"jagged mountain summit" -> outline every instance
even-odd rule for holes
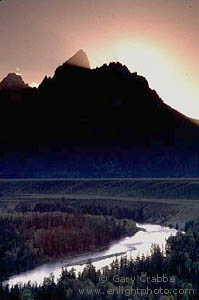
[[[28,88],[29,86],[26,84],[25,83],[22,78],[21,75],[15,74],[17,73],[9,73],[0,83],[0,90],[12,90]]]
[[[66,64],[64,65],[69,65],[79,67],[90,69],[90,64],[86,53],[81,49],[64,63]]]
[[[56,69],[53,77],[45,77],[38,89],[23,89],[16,93],[5,93],[0,90],[0,108],[3,112],[0,122],[0,127],[5,129],[0,133],[0,168],[7,171],[0,173],[4,176],[20,174],[31,177],[41,172],[43,176],[54,176],[85,177],[89,176],[98,177],[171,176],[199,176],[199,126],[192,120],[167,105],[158,95],[155,91],[150,88],[146,79],[135,72],[131,73],[127,67],[118,62],[92,69],[88,68],[87,56],[81,50],[70,59]],[[1,153],[13,152],[18,153],[26,153],[30,160],[27,164],[22,156],[1,166]],[[11,173],[10,165],[15,166]],[[15,95],[21,100],[15,101]],[[20,164],[24,160],[24,169]],[[52,166],[55,173],[50,172]],[[32,169],[30,175],[30,164]],[[39,166],[43,167],[38,171]]]

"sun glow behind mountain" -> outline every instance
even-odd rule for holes
[[[193,87],[188,86],[189,82],[184,71],[178,62],[178,58],[176,54],[171,52],[167,49],[163,49],[160,45],[146,41],[141,42],[125,40],[120,40],[112,46],[112,58],[105,59],[108,61],[118,61],[127,66],[131,72],[136,72],[140,75],[144,76],[148,81],[151,88],[156,90],[161,98],[167,103],[174,108],[189,116],[193,115],[193,110],[190,104],[189,100],[191,96],[192,101],[198,102],[198,89]],[[198,112],[199,110],[199,102],[198,104]]]
[[[84,50],[88,56],[91,68],[99,67],[105,63],[118,61],[124,64],[133,72],[137,72],[148,80],[151,88],[156,90],[162,99],[171,106],[183,113],[194,118],[199,118],[198,88],[199,84],[198,74],[199,68],[198,45],[199,13],[199,0],[180,0],[120,0],[116,1],[98,0],[85,0],[67,1],[55,0],[38,1],[32,0],[26,1],[8,0],[0,2],[1,35],[1,49],[0,58],[1,62],[0,81],[11,71],[22,72],[24,81],[33,86],[32,82],[40,83],[46,75],[53,76],[54,70],[73,55],[80,49]],[[22,9],[27,18],[21,18]]]
[[[35,82],[32,82],[30,85],[30,87],[34,88],[38,88],[39,84]]]

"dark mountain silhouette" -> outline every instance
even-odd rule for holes
[[[28,85],[24,83],[24,82],[21,76],[16,74],[17,73],[9,73],[0,83],[0,90],[14,90],[19,89],[28,88]]]
[[[78,52],[65,62],[66,66],[68,63],[68,65],[75,66],[79,67],[86,68],[90,69],[90,64],[87,56],[85,52],[84,52],[81,48]]]
[[[198,159],[199,147],[199,128],[197,123],[168,106],[160,98],[155,91],[150,88],[146,79],[135,72],[131,73],[126,66],[119,63],[111,63],[95,69],[84,68],[67,62],[57,68],[53,77],[45,77],[38,89],[25,89],[20,91],[20,101],[15,102],[9,97],[9,93],[0,91],[0,107],[4,117],[0,121],[2,130],[0,136],[2,158],[0,165],[2,171],[0,175],[13,177],[18,176],[30,176],[99,177],[132,177],[136,176],[151,177],[167,176],[171,177],[180,176],[199,176],[199,163]],[[81,51],[73,57],[84,56]]]

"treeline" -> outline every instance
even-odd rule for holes
[[[160,203],[132,201],[121,201],[109,199],[110,200],[96,199],[68,199],[64,197],[58,199],[44,199],[35,201],[20,201],[15,204],[14,210],[17,212],[41,212],[39,213],[58,211],[65,212],[69,213],[98,215],[111,216],[118,219],[128,219],[133,220],[140,223],[147,222],[155,222],[166,221],[169,216],[174,215],[177,211],[177,206],[169,203]],[[13,201],[12,203],[12,207],[7,207],[8,210],[13,211]]]
[[[83,215],[79,213],[53,212],[25,212],[27,213],[4,214],[0,216],[0,280],[3,280],[12,274],[31,268],[36,265],[54,259],[58,259],[67,256],[94,250],[106,246],[113,240],[118,239],[127,234],[134,234],[137,230],[135,222],[123,219],[119,220],[112,217],[100,216]]]
[[[167,244],[166,250],[168,257],[169,268],[169,272],[179,277],[183,281],[190,282],[194,284],[198,289],[199,279],[199,218],[194,221],[187,222],[185,226],[185,230],[186,234],[180,232],[174,237],[170,237]]]
[[[85,201],[77,200],[68,200],[63,197],[62,199],[51,200],[33,201],[34,202],[26,201],[21,201],[15,206],[15,211],[24,213],[29,212],[41,212],[39,213],[48,212],[53,212],[57,211],[70,213],[81,214],[101,215],[106,216],[111,216],[118,219],[130,219],[138,222],[142,222],[146,221],[149,216],[148,211],[144,209],[145,204],[140,203],[133,206],[132,202],[130,207],[126,207],[125,203],[119,206],[117,205],[118,201],[110,201],[103,204],[102,200],[99,201],[95,200],[83,200]]]
[[[120,260],[116,259],[110,266],[97,271],[92,264],[88,264],[78,276],[72,268],[71,272],[64,268],[61,275],[56,282],[53,275],[45,278],[42,285],[34,285],[30,283],[25,285],[17,285],[14,287],[0,286],[0,299],[5,300],[87,300],[124,300],[128,299],[141,300],[199,300],[199,271],[196,266],[198,259],[199,220],[186,225],[186,234],[178,234],[177,237],[168,238],[166,254],[161,250],[159,246],[153,245],[151,249],[151,254],[148,256],[137,257],[136,259],[128,259],[123,256]]]

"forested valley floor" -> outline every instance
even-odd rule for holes
[[[99,182],[65,181],[54,183],[46,180],[46,188],[43,183],[33,181],[17,182],[1,182],[0,233],[0,277],[1,283],[12,274],[30,269],[39,264],[72,255],[91,251],[105,247],[112,241],[127,235],[132,235],[137,232],[136,222],[166,223],[177,228],[185,223],[185,233],[178,233],[176,237],[170,237],[167,242],[166,254],[155,244],[151,250],[151,255],[146,257],[139,257],[135,260],[124,257],[120,260],[116,260],[112,265],[100,271],[96,271],[92,264],[88,264],[82,273],[78,275],[73,271],[63,270],[57,283],[53,276],[46,278],[41,286],[32,284],[9,287],[4,285],[0,285],[0,300],[27,300],[98,299],[116,299],[176,300],[199,299],[199,220],[196,209],[191,216],[194,202],[197,208],[197,181],[195,185],[195,192],[186,199],[186,194],[194,182],[176,181],[140,181],[122,182],[114,181],[110,182],[99,180]],[[173,201],[174,195],[180,194],[180,187],[184,192],[184,199],[177,198]],[[166,278],[164,282],[158,282],[157,278]],[[189,206],[190,213],[185,215]],[[124,278],[118,282],[116,278]],[[100,279],[105,278],[105,283]],[[164,200],[161,197],[161,189]],[[145,278],[149,278],[148,282]]]

